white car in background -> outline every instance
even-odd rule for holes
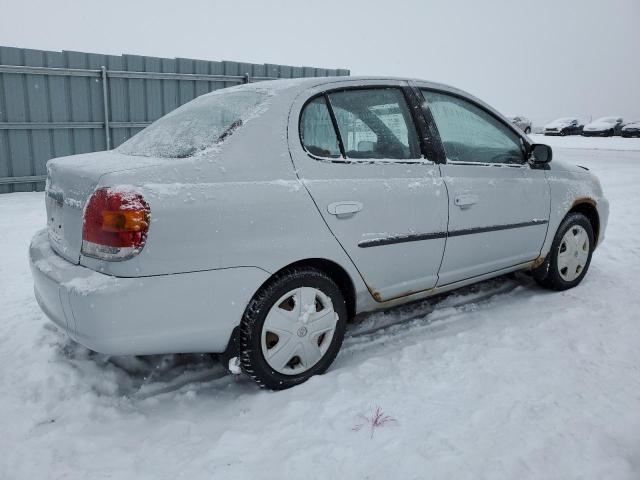
[[[35,235],[29,250],[37,300],[44,312],[73,339],[93,350],[116,355],[203,352],[220,353],[225,362],[237,358],[241,370],[265,388],[289,388],[327,370],[341,347],[346,325],[356,314],[410,302],[510,272],[530,270],[542,286],[560,291],[580,284],[588,269],[593,251],[604,238],[609,206],[596,177],[584,168],[551,161],[551,147],[535,143],[487,104],[457,89],[423,81],[385,78],[323,77],[248,84],[208,93],[169,113],[113,151],[78,155],[49,161],[46,191],[47,227]]]
[[[582,133],[583,136],[611,136],[620,135],[625,122],[622,117],[602,117],[584,126]]]
[[[636,120],[638,121],[633,121],[626,124],[622,129],[621,135],[628,138],[635,137],[640,137],[640,120]]]
[[[532,131],[532,124],[531,120],[523,116],[510,116],[506,118],[508,118],[513,124],[519,128],[526,134],[530,134]]]
[[[568,135],[580,135],[584,126],[578,117],[563,117],[553,121],[546,125],[545,125],[543,133],[548,136],[553,135],[565,136]]]

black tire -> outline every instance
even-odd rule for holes
[[[559,134],[561,136],[565,136],[567,135],[567,131],[565,130],[561,130]]]
[[[287,389],[304,382],[312,376],[324,373],[332,363],[340,350],[344,336],[347,320],[347,309],[343,294],[337,285],[330,277],[320,270],[309,267],[286,269],[273,277],[255,294],[246,309],[240,327],[240,366],[244,373],[255,381],[260,387],[275,390]],[[294,375],[286,375],[276,371],[268,364],[262,352],[261,336],[266,317],[270,310],[279,299],[290,291],[303,286],[316,288],[329,297],[335,311],[339,316],[331,343],[325,353],[315,365],[308,370]]]
[[[530,133],[531,135],[531,129],[530,127],[526,127],[525,132],[525,134],[529,135]]]
[[[580,213],[574,212],[567,215],[560,225],[556,233],[550,250],[545,261],[541,266],[534,270],[533,275],[536,281],[542,286],[546,288],[558,291],[566,290],[577,286],[582,280],[586,274],[589,268],[595,243],[593,228],[587,217]],[[585,265],[577,278],[571,281],[566,281],[560,274],[558,266],[558,256],[560,251],[562,240],[566,232],[576,225],[583,227],[586,232],[589,239],[589,250],[587,260]]]

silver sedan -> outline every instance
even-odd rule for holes
[[[532,132],[532,124],[531,120],[523,116],[510,116],[509,119],[512,123],[514,125],[524,132],[524,133],[529,134]]]
[[[485,103],[455,88],[422,81],[378,78],[339,77],[284,80],[244,85],[205,94],[160,119],[115,150],[50,160],[46,189],[47,227],[36,234],[29,249],[36,297],[44,312],[72,338],[93,350],[116,355],[185,352],[215,352],[266,388],[288,388],[326,370],[339,352],[347,322],[358,313],[391,307],[514,271],[530,271],[542,286],[559,291],[578,285],[587,273],[594,248],[603,241],[609,207],[597,180],[588,170],[553,161],[550,147],[532,143],[523,132]]]

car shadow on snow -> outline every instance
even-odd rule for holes
[[[133,356],[112,356],[94,352],[73,341],[50,322],[46,328],[57,336],[55,343],[57,360],[73,369],[83,382],[99,396],[121,397],[133,400],[142,400],[172,392],[189,391],[200,391],[234,383],[241,384],[243,390],[248,386],[253,387],[253,383],[243,376],[230,375],[214,354],[201,353]],[[403,334],[417,328],[431,327],[435,324],[441,325],[445,332],[450,330],[454,335],[458,330],[445,320],[468,310],[473,311],[497,297],[508,295],[518,287],[531,288],[532,292],[538,289],[531,278],[524,274],[510,274],[473,285],[445,294],[386,310],[360,316],[348,326],[343,349],[365,349],[379,341]]]
[[[182,389],[186,387],[192,388],[199,385],[228,377],[228,373],[214,355],[205,353],[153,355],[137,356],[112,356],[92,351],[72,340],[56,327],[52,327],[59,337],[56,343],[56,355],[58,360],[72,368],[81,379],[86,380],[88,387],[100,396],[126,397],[135,400],[143,399]]]

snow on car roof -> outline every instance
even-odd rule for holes
[[[333,83],[367,81],[386,81],[395,82],[400,81],[409,82],[413,81],[418,82],[422,85],[426,84],[430,87],[442,89],[460,91],[459,89],[448,85],[421,79],[405,77],[383,76],[329,76],[325,77],[305,77],[290,79],[280,79],[261,81],[253,83],[240,85],[224,89],[224,91],[235,89],[255,88],[276,91],[288,89],[296,89],[303,90],[310,87]],[[222,90],[218,90],[214,92],[219,92]]]
[[[618,118],[621,118],[619,117],[602,117],[592,122],[594,123],[598,122],[613,123],[617,122]]]

